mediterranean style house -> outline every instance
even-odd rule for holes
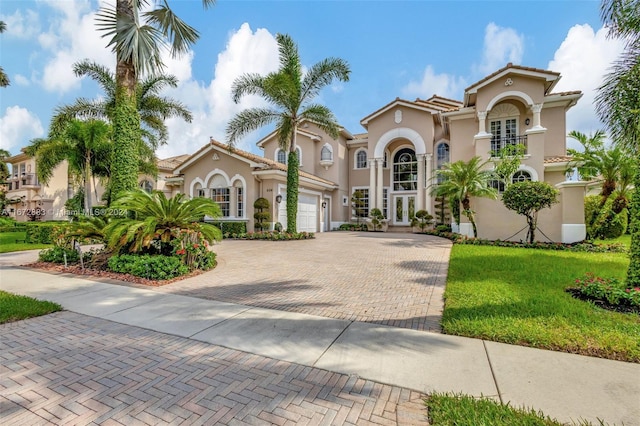
[[[382,210],[392,229],[409,228],[414,212],[424,209],[434,215],[439,202],[431,195],[433,185],[437,185],[436,171],[448,162],[467,161],[476,155],[488,160],[506,145],[522,144],[527,148],[520,168],[512,177],[513,181],[546,181],[560,190],[560,203],[539,213],[540,236],[556,242],[575,242],[585,239],[584,212],[585,182],[567,180],[566,171],[571,158],[566,155],[566,113],[582,96],[581,91],[553,92],[561,74],[552,71],[509,64],[465,89],[462,101],[452,100],[435,95],[428,99],[405,100],[397,98],[360,120],[367,133],[353,134],[342,128],[337,138],[332,138],[312,122],[303,122],[297,130],[297,150],[300,161],[300,181],[298,215],[298,231],[325,232],[355,219],[351,199],[355,191],[361,192],[364,212],[376,207]],[[262,156],[235,149],[213,139],[192,155],[170,158],[157,181],[146,177],[140,181],[171,194],[184,193],[191,197],[210,197],[220,204],[225,221],[246,221],[248,230],[253,230],[253,202],[262,196],[271,202],[271,227],[279,222],[286,228],[286,153],[278,146],[277,135],[273,132],[256,143],[263,152]],[[523,240],[526,235],[524,218],[506,209],[500,200],[472,199],[475,214],[480,238]],[[458,232],[472,236],[472,229],[462,216]]]

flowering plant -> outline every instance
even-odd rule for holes
[[[583,277],[575,279],[575,287],[570,287],[589,299],[606,301],[609,305],[627,305],[636,308],[640,308],[640,287],[626,287],[622,281],[615,278],[604,278],[595,276],[593,273],[587,273]]]
[[[191,270],[197,269],[206,270],[216,266],[215,253],[209,250],[208,243],[201,232],[191,229],[182,229],[177,232],[176,238],[172,240],[173,254],[181,257],[183,262]]]

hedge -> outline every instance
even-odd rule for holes
[[[25,224],[25,231],[26,233],[25,242],[30,243],[51,244],[55,242],[58,235],[64,231],[69,226],[70,226],[68,222],[56,221],[58,222],[31,222]]]
[[[228,234],[243,234],[247,232],[246,222],[228,221],[215,221],[211,223],[222,231],[223,235]]]

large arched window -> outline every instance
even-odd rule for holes
[[[367,168],[367,152],[365,149],[361,148],[356,152],[355,157],[355,168],[358,169],[362,169]]]
[[[153,189],[153,183],[150,181],[145,179],[139,183],[139,187],[148,193],[151,193]]]
[[[276,155],[276,161],[283,164],[287,164],[287,156],[285,151],[281,149],[278,149]]]
[[[228,183],[225,177],[217,173],[211,180],[209,185],[211,197],[212,200],[216,202],[219,206],[221,210],[223,217],[230,217],[230,190],[228,186]]]
[[[512,183],[515,183],[529,181],[533,180],[531,175],[528,171],[524,170],[518,170],[513,174],[512,179]]]
[[[393,175],[393,191],[412,190],[417,190],[417,171],[418,167],[417,158],[413,149],[409,148],[402,148],[394,154]]]

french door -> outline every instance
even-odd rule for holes
[[[394,202],[393,204],[394,208],[393,225],[406,226],[410,225],[412,219],[415,214],[415,208],[416,194],[403,194],[401,195],[393,195]]]

